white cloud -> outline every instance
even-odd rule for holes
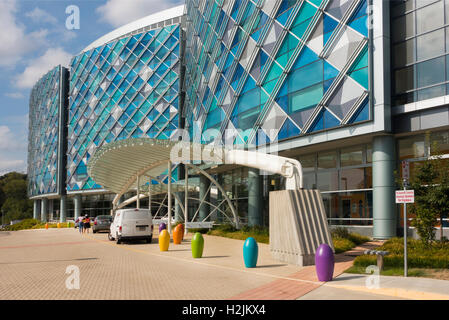
[[[34,22],[39,23],[45,23],[56,24],[58,21],[54,16],[44,10],[41,9],[37,7],[35,9],[29,12],[25,13],[25,16],[29,18]]]
[[[25,31],[25,26],[16,21],[15,15],[17,12],[17,0],[2,0],[0,3],[0,44],[0,67],[13,67],[21,60],[24,55],[29,54],[38,48],[47,43],[46,38],[49,31],[45,29],[32,32],[27,34]]]
[[[9,127],[1,124],[0,129],[0,150],[3,151],[18,151],[22,149],[26,148],[26,139],[23,137],[20,138],[16,137]]]
[[[22,93],[18,92],[11,92],[9,93],[5,93],[5,96],[13,99],[20,99],[24,98],[24,95]]]
[[[97,8],[96,12],[102,15],[100,19],[116,27],[123,25],[135,20],[157,12],[162,10],[171,8],[177,5],[184,3],[182,0],[168,0],[164,1],[158,0],[108,0],[105,4]]]
[[[12,171],[26,171],[27,144],[27,136],[24,131],[22,126],[20,126],[16,133],[12,131],[9,126],[4,125],[0,125],[0,175]],[[12,122],[22,123],[26,123],[25,116],[16,116],[17,119]]]
[[[31,88],[43,75],[56,66],[60,64],[64,66],[68,66],[73,55],[60,48],[50,48],[45,52],[43,56],[37,58],[29,61],[27,66],[23,72],[15,77],[13,83],[16,87],[21,88]]]
[[[21,172],[26,172],[27,170],[26,164],[24,160],[5,160],[0,158],[0,176],[12,171]]]

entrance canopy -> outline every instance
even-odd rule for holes
[[[191,164],[200,161],[216,164],[235,164],[263,170],[286,177],[286,189],[295,189],[302,188],[302,168],[299,161],[275,155],[239,149],[224,148],[220,146],[204,145],[189,142],[173,141],[145,138],[137,138],[135,139],[128,139],[110,143],[98,149],[88,164],[89,175],[99,184],[111,191],[121,195],[131,188],[141,176],[157,177],[167,171],[172,171],[167,167],[167,163],[171,169],[171,164],[182,163]],[[182,188],[173,184],[174,188]]]

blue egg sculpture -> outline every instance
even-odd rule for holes
[[[255,239],[251,237],[250,237],[245,240],[243,247],[243,251],[244,263],[246,268],[255,268],[257,264],[258,254],[258,247],[257,243]]]
[[[325,244],[321,244],[317,249],[315,256],[315,263],[317,276],[319,281],[331,281],[333,277],[334,267],[334,255],[333,251],[329,245]]]

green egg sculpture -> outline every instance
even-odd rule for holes
[[[204,239],[201,233],[197,232],[198,233],[195,233],[191,241],[191,245],[192,253],[193,258],[201,258],[203,253],[204,243]]]

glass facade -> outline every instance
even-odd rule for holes
[[[35,85],[31,91],[29,109],[29,131],[28,154],[28,194],[30,197],[44,194],[58,193],[58,150],[59,128],[60,96],[60,87],[61,67],[59,66],[53,69],[43,76]]]
[[[186,65],[185,87],[186,91],[186,126],[190,131],[191,138],[196,132],[203,133],[209,129],[216,129],[226,144],[262,144],[372,119],[368,101],[369,79],[368,64],[369,60],[366,0],[357,1],[355,5],[343,0],[271,1],[259,1],[187,0],[186,5],[187,22],[186,27],[187,36],[185,57]],[[224,134],[237,129],[239,134]],[[201,140],[209,143],[210,138]]]
[[[315,153],[301,156],[297,158],[303,166],[304,174],[304,187],[310,189],[319,189],[322,193],[324,203],[329,221],[330,225],[372,225],[373,212],[372,191],[372,167],[371,158],[372,150],[371,145],[362,145]]]
[[[163,139],[169,139],[179,126],[180,58],[181,34],[180,23],[130,36],[120,38],[76,56],[71,63],[69,116],[68,133],[67,190],[72,191],[102,188],[87,175],[87,163],[97,148],[105,144],[122,139],[144,137]]]
[[[405,160],[409,162],[410,177],[413,178],[414,170],[422,164],[422,162],[428,158],[437,154],[449,155],[449,130],[444,130],[442,131],[434,131],[411,136],[400,138],[397,140],[398,160],[403,161]],[[398,213],[401,217],[399,223],[403,226],[403,210],[402,206]],[[398,174],[402,177],[402,167],[398,162]],[[445,227],[449,227],[449,220],[445,220],[442,225]],[[414,218],[410,211],[410,206],[408,206],[407,211],[410,218]],[[449,159],[445,159],[444,161],[449,161]]]
[[[391,26],[393,81],[393,105],[401,105],[412,102],[419,101],[449,94],[449,54],[449,26],[449,0],[408,0],[406,1],[392,1],[391,6],[392,28]]]

